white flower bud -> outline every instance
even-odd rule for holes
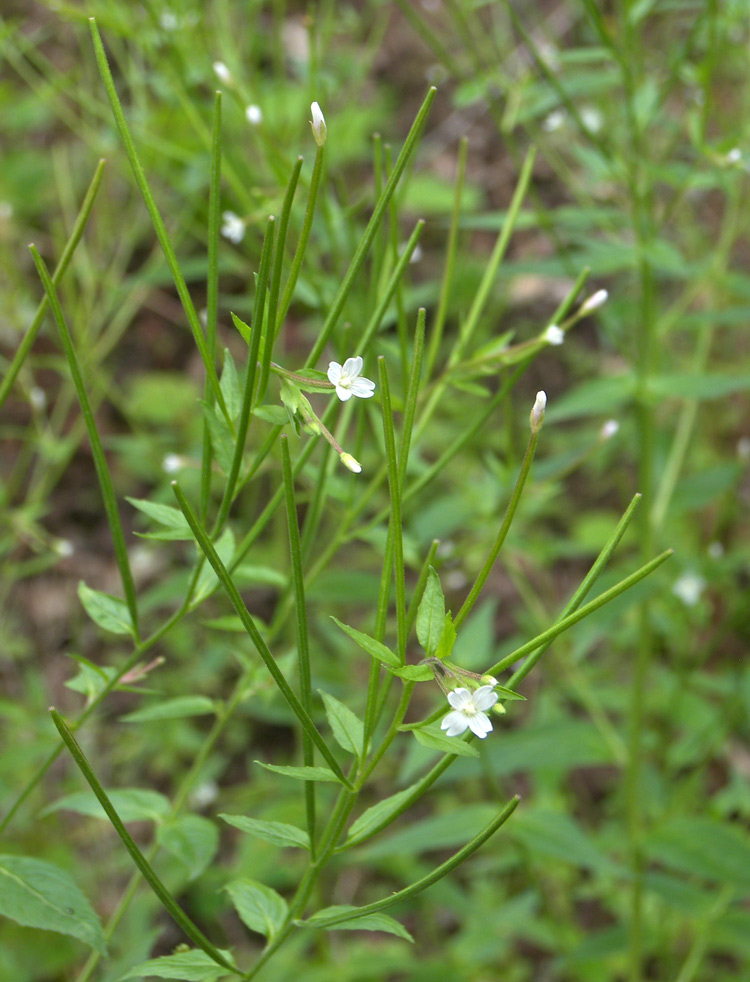
[[[348,469],[354,473],[361,473],[362,468],[358,461],[351,455],[343,451],[340,455],[340,460]]]
[[[563,344],[565,337],[565,331],[557,325],[555,324],[548,326],[541,338],[549,344],[557,346]]]
[[[220,82],[226,85],[232,84],[232,74],[228,67],[222,61],[215,61],[212,66],[215,73]]]
[[[600,436],[602,440],[608,440],[618,432],[620,425],[618,421],[614,419],[610,419],[603,424],[600,431]]]
[[[29,398],[32,406],[35,410],[40,411],[46,407],[47,401],[45,392],[40,386],[33,386],[29,393]]]
[[[72,556],[75,550],[72,542],[67,539],[57,539],[54,543],[53,547],[55,552],[62,558],[68,558]]]
[[[578,312],[579,317],[587,316],[592,313],[606,302],[608,298],[608,291],[603,289],[598,291],[591,296],[583,303]]]
[[[251,104],[246,107],[245,114],[247,122],[255,126],[259,125],[262,121],[263,115],[261,108],[255,104]]]
[[[532,408],[530,416],[530,424],[532,432],[535,433],[539,431],[541,427],[544,418],[547,400],[546,392],[540,390],[536,396],[535,402]]]
[[[311,124],[315,141],[318,147],[322,147],[326,143],[327,129],[324,117],[319,105],[317,102],[313,102],[311,106],[312,119]]]

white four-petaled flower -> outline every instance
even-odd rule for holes
[[[448,693],[447,698],[453,710],[445,716],[441,724],[441,729],[445,730],[447,736],[456,736],[462,734],[468,728],[479,738],[484,739],[488,733],[492,731],[493,727],[485,711],[491,709],[498,700],[498,696],[491,685],[484,685],[472,692],[465,688],[458,688]]]
[[[358,356],[346,359],[343,366],[336,362],[330,362],[327,373],[329,381],[335,386],[336,394],[341,401],[348,401],[352,395],[362,398],[368,398],[372,396],[376,387],[374,382],[360,376],[363,365],[363,359]]]

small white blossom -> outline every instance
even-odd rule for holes
[[[162,29],[166,31],[175,31],[179,25],[179,21],[177,16],[172,10],[164,10],[159,17],[159,22]]]
[[[562,109],[558,109],[551,112],[545,119],[542,124],[543,131],[551,133],[561,129],[565,122],[567,117],[566,111]]]
[[[221,230],[221,234],[230,241],[237,244],[244,238],[245,230],[245,222],[237,215],[231,211],[225,211],[222,215],[223,224]]]
[[[55,552],[62,558],[69,558],[74,554],[75,550],[73,543],[67,539],[57,539],[54,543],[53,547]]]
[[[580,113],[581,119],[587,129],[595,134],[601,130],[603,123],[603,118],[602,114],[598,109],[591,107],[583,107]]]
[[[213,62],[213,70],[217,77],[223,84],[228,85],[232,83],[232,74],[226,64],[220,61]]]
[[[603,289],[598,291],[588,298],[581,306],[578,312],[579,316],[583,317],[593,312],[604,304],[608,298],[608,291]]]
[[[362,398],[370,398],[374,393],[375,383],[368,379],[364,378],[360,375],[363,365],[363,359],[359,356],[346,359],[343,366],[336,362],[330,362],[327,373],[328,379],[335,387],[336,394],[341,401],[348,401],[352,395]]]
[[[689,571],[682,574],[674,583],[672,589],[672,593],[680,599],[687,606],[695,606],[698,602],[706,586],[706,582],[700,575]]]
[[[214,803],[218,796],[219,791],[219,787],[216,781],[212,779],[208,779],[196,787],[190,795],[190,802],[194,808],[199,810],[207,807]]]
[[[728,152],[725,157],[726,163],[731,165],[740,163],[742,159],[742,152],[739,148],[735,147]]]
[[[547,400],[546,392],[540,390],[536,396],[535,402],[532,408],[530,416],[530,425],[533,432],[537,432],[541,427],[544,418]]]
[[[312,116],[311,125],[315,141],[318,147],[322,147],[326,143],[327,129],[324,116],[318,103],[314,101],[311,106],[311,112]]]
[[[362,468],[358,461],[350,454],[343,452],[340,455],[340,460],[348,469],[354,473],[361,473]]]
[[[565,337],[565,331],[556,324],[549,325],[542,336],[548,344],[557,346],[563,344]]]
[[[260,106],[253,104],[249,104],[245,110],[245,114],[247,122],[255,126],[259,125],[263,119],[263,114]]]
[[[165,455],[162,462],[162,468],[166,474],[171,474],[177,473],[183,468],[183,458],[173,452]]]
[[[600,431],[600,436],[602,440],[607,440],[614,436],[618,432],[620,425],[618,421],[614,419],[610,419],[603,424]]]
[[[46,407],[47,401],[44,389],[38,386],[33,386],[29,393],[29,398],[32,406],[35,410],[40,411]]]
[[[447,736],[457,736],[469,729],[480,739],[484,739],[493,728],[486,711],[491,709],[498,700],[498,696],[491,685],[484,685],[472,692],[465,688],[458,688],[448,693],[447,698],[453,710],[445,716],[441,724],[441,729],[445,730]]]

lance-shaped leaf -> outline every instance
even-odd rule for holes
[[[275,890],[257,881],[249,879],[231,881],[225,888],[240,918],[250,929],[272,939],[284,923],[288,912],[287,903]]]
[[[439,578],[434,568],[430,567],[426,587],[418,610],[416,627],[418,640],[428,656],[434,656],[438,648],[445,624],[445,602]]]

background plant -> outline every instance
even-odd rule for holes
[[[435,539],[449,609],[459,610],[512,490],[525,444],[524,417],[538,387],[551,395],[542,452],[488,589],[461,632],[454,660],[481,671],[546,627],[609,536],[635,490],[644,491],[638,549],[644,561],[672,543],[678,552],[659,588],[636,589],[556,643],[481,762],[459,761],[430,792],[428,811],[363,852],[361,901],[384,895],[435,867],[430,850],[455,849],[500,808],[466,804],[523,791],[525,803],[490,846],[414,902],[407,922],[420,943],[418,965],[402,945],[333,933],[306,965],[359,978],[400,971],[425,979],[448,963],[466,979],[500,969],[507,977],[610,978],[732,978],[747,952],[744,750],[747,727],[744,477],[744,274],[744,12],[739,5],[704,5],[699,12],[635,3],[604,19],[595,8],[444,4],[436,12],[403,4],[411,35],[393,5],[322,5],[308,22],[280,5],[238,9],[64,8],[4,24],[6,142],[1,242],[8,366],[41,294],[23,245],[32,237],[52,265],[60,257],[98,156],[108,157],[103,187],[59,291],[107,451],[145,619],[154,622],[184,598],[187,553],[180,544],[132,552],[131,528],[155,529],[122,506],[123,494],[173,506],[165,455],[181,458],[180,484],[199,510],[217,507],[197,466],[202,440],[200,366],[142,199],[128,177],[87,36],[85,16],[98,15],[135,141],[196,308],[218,311],[217,371],[227,343],[240,364],[247,349],[226,318],[230,309],[250,324],[267,214],[280,216],[311,100],[319,99],[331,127],[316,215],[276,360],[294,369],[306,363],[395,157],[370,132],[404,136],[425,93],[424,69],[442,84],[422,143],[334,329],[330,358],[353,354],[417,218],[426,217],[422,262],[411,267],[386,309],[373,343],[388,363],[396,409],[406,396],[416,306],[427,306],[426,395],[433,416],[413,438],[409,482],[430,478],[403,507],[404,555],[412,587]],[[76,714],[59,689],[66,653],[122,668],[128,654],[87,627],[70,591],[79,579],[120,592],[74,389],[49,319],[12,388],[4,383],[6,430],[4,575],[7,739],[20,751],[3,759],[3,797],[12,802],[53,746],[45,711],[51,701]],[[297,788],[267,811],[270,782],[247,766],[247,747],[289,748],[290,719],[258,670],[253,697],[217,708],[242,654],[218,593],[203,610],[175,625],[143,659],[165,657],[138,685],[153,696],[115,693],[80,734],[106,786],[173,791],[192,761],[196,787],[220,802],[189,807],[299,822]],[[327,616],[397,639],[399,625],[361,620],[378,594],[388,511],[382,425],[374,409],[360,407],[337,431],[366,470],[350,479],[330,452],[316,451],[295,485],[320,686],[348,703],[351,647]],[[103,823],[87,818],[83,843],[73,834],[83,820],[59,809],[31,824],[31,814],[81,785],[74,772],[53,770],[9,827],[8,849],[67,867],[105,915],[117,902],[86,869],[109,864],[108,881],[124,883],[131,870]],[[275,448],[234,504],[230,526],[255,540],[242,592],[271,635],[294,647],[284,508],[254,525],[280,487],[280,461]],[[81,945],[61,938],[43,950],[4,921],[3,969],[15,978],[75,977]],[[559,347],[500,350],[538,338],[587,265],[611,300]],[[201,924],[230,923],[214,865],[192,886],[185,852],[159,869]],[[153,902],[145,892],[125,911],[116,936],[129,958],[102,968],[113,978],[152,953]],[[279,870],[267,846],[222,834],[222,857],[287,895],[298,874]],[[222,199],[209,217],[214,61],[231,70],[222,105]],[[211,293],[211,242],[228,208],[247,222],[244,241],[214,250],[222,293]],[[311,142],[290,216],[288,270],[313,174]],[[518,216],[492,213],[511,202],[530,138],[539,150]],[[182,718],[114,725],[123,712],[160,710],[189,693]],[[426,753],[414,743],[391,778],[404,788],[422,772]],[[639,564],[628,549],[599,582],[606,588]],[[91,695],[101,684],[99,672],[83,661],[75,686]],[[161,840],[170,824],[152,798],[135,817],[157,814]],[[450,216],[464,159],[460,215],[453,237]],[[492,414],[466,433],[467,403]],[[435,707],[436,687],[417,687],[425,714]],[[533,352],[515,393],[503,388]],[[53,153],[41,154],[33,141],[51,132]],[[600,428],[614,416],[620,431],[603,442]],[[262,107],[262,126],[247,122],[249,104]],[[205,725],[218,708],[216,744]],[[445,242],[461,244],[445,269]],[[184,939],[166,934],[161,952]]]

